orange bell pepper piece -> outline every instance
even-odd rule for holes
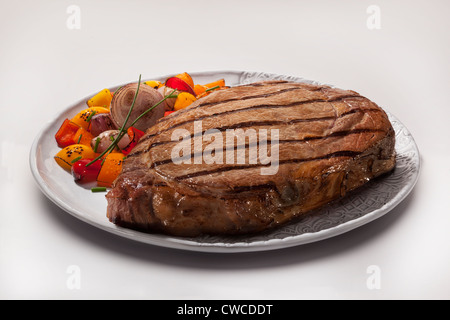
[[[91,145],[91,141],[94,137],[90,132],[85,129],[81,127],[79,127],[73,138],[73,143],[76,144],[80,144],[89,146]]]
[[[207,91],[206,91],[202,93],[196,97],[197,99],[197,100],[210,94],[215,91],[220,90],[228,89],[230,87],[226,86],[221,86],[223,87],[219,87],[215,89],[211,89],[215,87],[208,88],[213,90]]]
[[[209,88],[203,85],[198,84],[197,83],[194,87],[194,91],[196,96],[198,96],[205,92]]]
[[[102,167],[97,178],[97,185],[105,187],[111,187],[114,181],[120,173],[122,169],[122,165],[124,156],[124,153],[114,152],[107,155],[103,162]]]
[[[216,81],[203,85],[196,84],[194,87],[194,91],[196,95],[197,100],[198,99],[205,96],[209,94],[213,91],[225,88],[227,88],[225,85],[225,79],[221,79]]]
[[[221,87],[225,86],[225,80],[223,79],[221,79],[216,81],[203,85],[208,88],[212,88],[217,86]]]
[[[191,76],[186,72],[179,74],[174,77],[176,77],[184,81],[192,88],[194,88],[194,82]]]

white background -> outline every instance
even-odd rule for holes
[[[198,1],[0,1],[0,106],[1,110],[0,249],[0,298],[9,299],[338,299],[450,299],[450,213],[449,206],[450,154],[448,122],[450,118],[450,6],[448,1],[383,1],[379,0],[313,1]],[[420,179],[410,196],[389,214],[370,224],[338,237],[313,244],[276,251],[240,254],[202,254],[155,247],[120,238],[79,221],[52,204],[39,190],[30,172],[28,158],[32,141],[46,122],[74,102],[104,88],[136,80],[140,74],[145,78],[173,73],[228,69],[271,72],[305,77],[360,92],[397,116],[413,134],[421,152],[422,166]],[[367,267],[377,265],[381,271],[381,290],[368,290]],[[78,5],[81,11],[80,29],[71,30],[65,25],[70,15],[65,11],[70,5]],[[374,3],[381,12],[381,30],[369,30],[367,8]],[[79,266],[81,288],[71,290],[67,285],[68,267]]]

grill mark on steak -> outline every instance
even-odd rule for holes
[[[258,121],[260,122],[255,121],[243,122],[232,125],[220,127],[211,128],[204,130],[198,134],[198,136],[202,135],[208,130],[212,129],[216,129],[220,131],[224,131],[230,129],[236,129],[256,126],[269,125],[292,124],[302,122],[308,122],[330,120],[334,120],[336,117],[331,117],[327,116],[327,117],[316,118],[296,119],[288,121],[289,122],[276,120],[270,121]],[[153,143],[150,146],[143,150],[138,151],[131,153],[126,157],[136,156],[144,152],[148,152],[154,147],[170,143],[175,143],[180,141],[166,140],[168,141],[161,141]],[[197,135],[192,134],[188,137],[191,139]]]
[[[225,192],[228,194],[239,193],[243,192],[256,191],[269,189],[273,189],[276,190],[276,185],[272,183],[267,183],[265,184],[249,186],[241,186],[233,187],[233,189]]]
[[[167,187],[167,184],[162,182],[157,182],[159,183],[156,183],[152,186],[159,187]]]
[[[194,120],[190,120],[183,122],[181,122],[170,128],[173,128],[195,121],[201,120],[218,116],[227,115],[234,113],[237,113],[245,111],[261,109],[280,108],[284,108],[298,106],[306,104],[318,103],[322,102],[324,103],[329,102],[329,103],[342,101],[342,100],[350,98],[362,98],[361,96],[350,95],[330,100],[318,99],[309,100],[297,102],[286,104],[276,104],[278,105],[265,104],[257,105],[239,109],[229,110],[204,116],[195,118]]]
[[[361,112],[383,112],[379,109],[374,108],[366,109],[360,108],[356,108],[341,114],[338,118],[328,116],[319,118],[310,118],[296,119],[288,121],[266,121],[254,122],[256,121],[248,122],[243,122],[236,124],[228,126],[219,127],[206,129],[201,132],[202,136],[207,130],[216,129],[222,131],[229,129],[234,129],[250,127],[260,125],[293,124],[303,122],[325,121],[328,120],[336,120],[345,116],[356,113]],[[152,143],[150,146],[142,150],[136,151],[129,154],[127,158],[139,155],[150,150],[155,147],[170,143],[177,142],[179,141],[161,141]],[[174,128],[178,126],[175,126],[168,129],[169,130]],[[286,105],[281,105],[281,107],[288,106]],[[190,138],[196,137],[191,135]],[[145,139],[141,139],[141,141],[145,141]],[[271,107],[276,107],[275,105]],[[193,122],[193,120],[188,122]]]
[[[194,110],[201,107],[209,106],[213,106],[230,102],[237,101],[247,100],[261,98],[265,98],[281,94],[287,92],[299,90],[305,90],[305,88],[303,87],[292,87],[294,88],[281,89],[281,90],[269,93],[261,94],[252,96],[248,96],[240,98],[232,98],[224,100],[213,102],[208,102],[201,104],[198,105],[192,108],[186,109],[185,108],[186,112],[189,111]],[[312,90],[307,90],[310,91]]]
[[[264,86],[266,84],[284,84],[290,82],[286,80],[274,80],[272,81],[265,81],[264,83],[260,82],[251,83],[249,84],[239,85],[239,87],[257,87]]]
[[[179,110],[177,113],[170,117],[170,119],[173,119],[178,117],[181,115],[196,109],[201,108],[199,107],[213,106],[230,102],[237,101],[248,100],[253,99],[270,97],[272,96],[281,94],[287,92],[298,90],[305,90],[305,87],[296,86],[290,88],[278,90],[278,91],[262,94],[237,98],[232,98],[224,100],[213,102],[209,102],[201,103],[195,107]],[[160,121],[161,122],[168,120],[168,118],[161,118]]]
[[[345,99],[354,98],[363,98],[362,96],[356,95],[348,95],[329,100],[319,99],[314,99],[297,102],[286,104],[276,104],[278,105],[265,104],[257,105],[239,109],[234,109],[208,115],[203,116],[177,123],[169,128],[162,130],[154,134],[147,135],[147,136],[142,138],[141,141],[145,141],[155,136],[170,130],[192,122],[206,119],[214,117],[253,110],[261,109],[280,108],[285,108],[304,105],[304,104],[321,103],[330,103],[342,101]],[[374,109],[375,111],[379,111],[379,109]]]
[[[384,132],[384,130],[378,129],[357,129],[353,130],[350,130],[334,132],[328,135],[324,136],[308,137],[301,139],[287,139],[278,141],[279,144],[288,143],[300,143],[309,141],[326,139],[334,137],[342,137],[347,136],[352,134],[371,133]],[[157,161],[151,164],[150,168],[155,168],[159,166],[171,163],[173,159],[166,159]],[[229,150],[237,151],[237,149],[245,147],[246,149],[250,146],[248,142],[244,144],[234,146],[234,148]],[[191,159],[197,156],[201,156],[203,154],[203,150],[200,154],[196,153],[191,153],[190,155],[186,155],[186,158]],[[227,148],[225,145],[222,150],[216,150],[223,153],[227,152]],[[268,140],[267,143],[272,144],[272,140]],[[184,160],[183,156],[180,160]]]
[[[181,176],[173,178],[178,181],[210,174],[235,170],[240,170],[252,168],[267,167],[271,165],[270,163],[268,164],[251,164],[236,166],[225,166],[212,170],[205,170]],[[323,156],[311,158],[290,159],[280,160],[279,165],[292,163],[311,162],[309,161],[324,160],[339,157],[348,157],[353,158],[361,154],[362,152],[347,150],[343,151],[339,151],[327,154]]]
[[[330,87],[325,85],[321,86],[308,83],[300,83],[287,80],[272,80],[268,81],[258,82],[252,83],[239,85],[233,86],[236,87],[263,87],[267,85],[274,84],[272,85],[285,84],[293,84],[306,89],[310,91],[321,91],[323,88]]]

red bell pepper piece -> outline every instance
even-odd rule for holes
[[[79,126],[68,119],[65,119],[63,123],[55,135],[55,138],[60,148],[64,148],[70,145],[74,144],[74,139],[75,135],[79,128]]]
[[[189,92],[190,93],[194,96],[195,96],[195,93],[193,89],[188,83],[181,79],[177,77],[171,77],[166,80],[165,85],[167,87],[181,91]]]
[[[176,112],[174,111],[165,111],[164,116],[164,117],[169,115],[170,114]]]
[[[82,159],[75,162],[72,166],[71,171],[73,176],[75,180],[82,183],[87,182],[92,182],[96,180],[102,167],[102,158],[96,161],[90,165],[86,167],[86,164],[90,163],[94,159]]]
[[[136,145],[141,138],[146,133],[134,127],[130,127],[127,129],[127,133],[130,139],[130,143],[124,148],[121,150],[123,154],[128,155],[131,151]]]

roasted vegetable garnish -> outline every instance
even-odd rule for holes
[[[226,82],[222,79],[204,85],[196,84],[189,73],[184,72],[168,78],[163,82],[156,80],[149,80],[141,83],[141,76],[137,83],[130,83],[120,87],[113,92],[104,88],[85,102],[90,107],[82,110],[71,119],[65,119],[55,136],[56,142],[61,149],[54,157],[56,162],[66,170],[71,170],[75,180],[79,183],[96,181],[102,188],[110,186],[121,171],[122,163],[144,135],[146,130],[156,124],[158,120],[172,113],[185,108],[202,96],[207,95],[215,90],[224,88]]]

